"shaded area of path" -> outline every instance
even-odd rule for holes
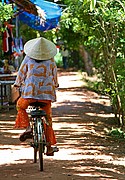
[[[53,126],[56,134],[58,145],[60,151],[56,153],[54,157],[48,157],[44,156],[44,172],[38,172],[38,164],[32,164],[33,153],[33,149],[28,145],[28,141],[24,143],[20,143],[18,139],[19,134],[24,130],[17,130],[13,129],[14,121],[16,113],[14,110],[7,112],[0,113],[0,169],[1,175],[0,179],[10,180],[13,179],[21,179],[26,180],[27,178],[33,180],[45,179],[48,180],[52,179],[55,180],[74,180],[109,179],[125,179],[125,172],[124,168],[125,164],[125,145],[124,141],[119,141],[107,138],[105,133],[104,128],[108,127],[112,127],[114,124],[114,116],[111,111],[109,100],[107,97],[99,95],[97,93],[90,91],[85,88],[85,83],[81,80],[81,76],[75,72],[61,72],[59,75],[59,81],[60,87],[57,93],[57,102],[53,103]]]

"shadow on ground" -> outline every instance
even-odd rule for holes
[[[38,163],[34,164],[32,163],[33,155],[33,150],[28,144],[29,142],[20,143],[18,138],[20,133],[24,130],[17,130],[13,128],[16,115],[16,110],[12,110],[8,112],[3,111],[0,115],[0,165],[1,179],[9,180],[14,179],[21,179],[26,180],[27,178],[31,180],[35,179],[58,180],[76,180],[83,179],[81,180],[102,179],[125,179],[124,171],[125,165],[125,144],[124,140],[119,140],[108,137],[104,129],[106,128],[110,128],[116,124],[112,111],[111,107],[106,103],[109,101],[106,97],[98,95],[97,94],[82,87],[74,88],[60,88],[58,93],[59,101],[53,104],[53,127],[55,131],[59,149],[60,147],[60,151],[56,153],[54,157],[48,157],[44,156],[44,172],[39,172],[38,167]]]

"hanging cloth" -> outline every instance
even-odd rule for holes
[[[14,46],[13,40],[13,36],[12,29],[14,26],[10,24],[9,25],[6,21],[4,24],[5,24],[5,28],[6,28],[3,34],[2,41],[4,42],[2,44],[3,48],[2,48],[4,52],[5,53],[9,55],[12,55],[13,51],[13,44]]]
[[[8,52],[9,50],[9,45],[8,41],[9,35],[8,30],[6,29],[3,34],[2,40],[3,38],[2,48],[4,52]]]

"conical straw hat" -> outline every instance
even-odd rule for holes
[[[27,42],[26,43],[24,46],[24,51],[26,55],[34,59],[39,60],[48,60],[52,58],[56,55],[57,51],[56,45],[52,42],[42,37],[38,37],[40,38],[37,38],[30,40]]]

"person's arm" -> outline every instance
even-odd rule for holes
[[[14,85],[16,87],[20,87],[23,83],[26,77],[27,72],[28,68],[27,67],[27,58],[25,57],[21,64],[21,65],[18,71],[16,79]]]

